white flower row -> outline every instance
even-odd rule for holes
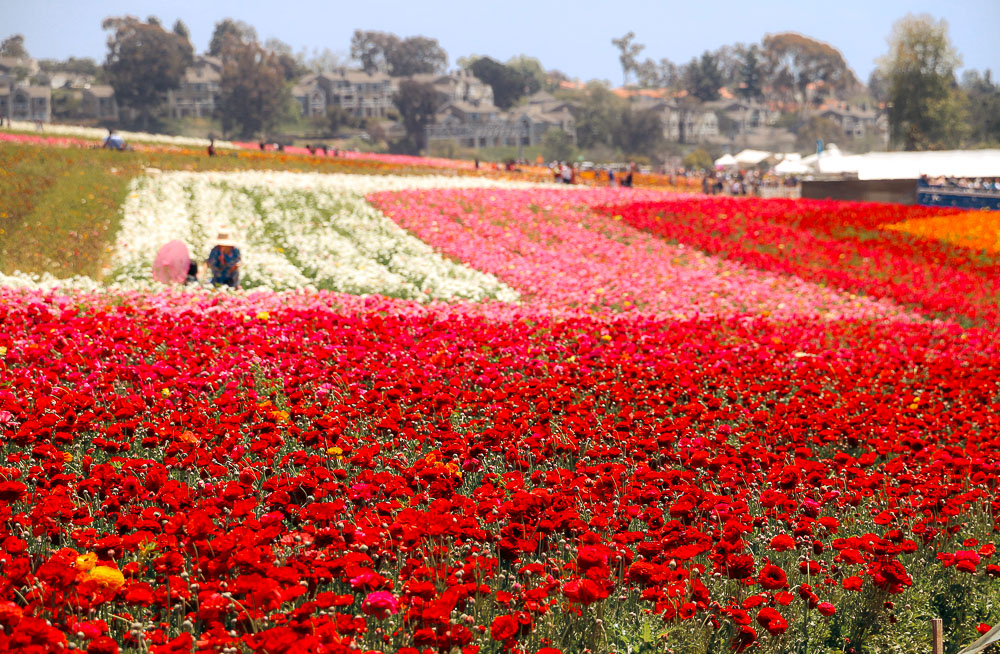
[[[208,139],[196,137],[174,136],[162,134],[116,130],[126,142],[137,142],[173,145],[183,147],[206,147],[210,144]],[[109,131],[103,128],[44,123],[42,130],[43,134],[95,140],[103,142]],[[28,121],[16,121],[11,121],[10,129],[22,131],[36,131],[36,123]],[[236,148],[230,141],[216,140],[214,145],[218,148]]]
[[[135,180],[126,200],[110,268],[104,276],[112,288],[142,289],[158,287],[152,279],[152,262],[159,247],[174,239],[184,240],[207,278],[203,263],[223,226],[233,231],[241,252],[241,283],[246,289],[326,289],[357,294],[377,294],[421,300],[460,298],[477,300],[491,297],[506,302],[516,302],[518,294],[492,276],[445,258],[391,221],[363,198],[369,192],[418,188],[529,187],[538,185],[468,177],[434,176],[408,177],[255,171],[198,173],[176,172],[155,174]],[[62,287],[91,290],[96,282],[88,279],[58,280],[15,276],[0,279],[2,285],[44,288]]]

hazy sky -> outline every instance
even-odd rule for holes
[[[611,39],[633,30],[646,49],[639,56],[684,63],[705,50],[736,42],[758,42],[764,34],[795,30],[838,47],[862,81],[866,80],[878,57],[884,53],[893,22],[910,11],[948,20],[951,40],[963,57],[965,68],[1000,70],[1000,0],[848,0],[781,2],[770,0],[660,0],[558,2],[550,0],[467,0],[460,2],[437,0],[291,0],[262,2],[255,0],[0,0],[0,39],[14,33],[24,34],[28,51],[36,58],[92,57],[100,61],[106,54],[106,34],[99,25],[104,17],[116,15],[158,16],[168,29],[179,17],[189,26],[196,51],[205,51],[215,23],[226,16],[241,19],[254,26],[263,40],[274,36],[290,44],[295,51],[327,48],[346,55],[354,28],[390,31],[402,36],[420,34],[438,39],[453,64],[456,58],[473,53],[489,55],[502,61],[521,52],[539,58],[546,68],[558,69],[575,78],[621,81],[621,69]]]

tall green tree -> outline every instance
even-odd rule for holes
[[[889,52],[879,60],[879,67],[886,82],[891,136],[894,143],[901,143],[906,150],[924,149],[939,146],[957,145],[955,127],[962,122],[962,103],[957,95],[955,71],[962,61],[949,39],[947,22],[942,19],[936,22],[931,16],[909,14],[894,24],[889,40]]]
[[[982,75],[977,71],[968,71],[963,75],[962,86],[969,100],[970,128],[970,136],[973,142],[977,144],[1000,145],[1000,85],[993,82],[991,71],[987,70]]]
[[[114,89],[117,102],[138,112],[144,129],[148,129],[148,123],[154,112],[166,99],[167,91],[179,87],[186,67],[193,61],[193,49],[189,41],[174,33],[168,32],[158,25],[142,22],[131,16],[106,18],[101,26],[112,33],[108,38],[108,54],[105,61],[104,68],[107,80]]]
[[[351,40],[350,50],[351,58],[359,62],[365,71],[371,73],[381,71],[393,76],[408,76],[419,74],[443,72],[447,66],[448,56],[436,39],[420,36],[413,36],[402,39],[394,34],[376,31],[355,30]]]
[[[504,64],[519,73],[524,83],[525,93],[529,95],[539,92],[545,86],[547,79],[546,71],[538,59],[522,54],[511,58]]]
[[[684,76],[684,87],[689,94],[702,101],[712,101],[719,98],[719,90],[723,83],[722,74],[715,57],[711,52],[705,51],[700,58],[694,59],[686,66]]]
[[[843,96],[854,92],[859,86],[858,80],[839,51],[830,45],[797,33],[781,33],[765,36],[762,42],[762,51],[768,64],[770,85],[778,92],[805,102],[807,89],[810,83],[823,82],[837,94]]]
[[[569,134],[559,128],[553,127],[548,130],[543,136],[541,144],[541,153],[544,159],[548,161],[570,161],[575,153],[572,141]]]
[[[20,34],[14,34],[0,42],[0,57],[7,57],[19,59],[24,59],[30,57],[24,45],[24,36]]]
[[[579,104],[580,106],[576,120],[577,141],[581,148],[591,148],[602,145],[609,147],[613,145],[613,132],[626,105],[625,101],[610,91],[605,84],[597,81],[592,81],[586,86],[585,93]]]
[[[406,132],[406,140],[399,149],[416,154],[426,147],[425,128],[433,122],[438,105],[437,92],[433,85],[412,80],[403,80],[393,98],[395,104],[398,110]]]
[[[469,70],[480,80],[491,87],[493,91],[494,103],[497,107],[505,110],[510,108],[524,95],[528,87],[528,80],[517,70],[488,57],[481,57],[469,64]]]
[[[764,68],[759,55],[759,49],[755,44],[741,52],[741,61],[739,69],[740,84],[738,88],[739,95],[748,99],[763,99]]]
[[[660,149],[664,142],[663,127],[659,115],[651,109],[637,110],[628,105],[613,128],[613,144],[627,154],[636,154],[653,155]]]
[[[619,51],[619,59],[623,72],[623,85],[627,85],[629,72],[635,71],[637,67],[637,57],[646,46],[634,42],[636,34],[632,31],[630,31],[619,38],[612,38],[612,43]]]
[[[250,25],[242,21],[230,18],[226,18],[216,23],[209,45],[208,54],[216,57],[221,56],[228,43],[233,41],[244,44],[254,43],[258,41],[256,30]]]
[[[269,132],[286,113],[290,103],[290,95],[284,69],[277,54],[266,49],[255,41],[246,43],[233,39],[227,39],[225,47],[220,53],[223,63],[218,104],[222,119],[223,130],[228,133],[234,131],[241,137],[248,138]]]
[[[186,24],[180,19],[177,19],[174,24],[172,29],[173,33],[177,35],[190,43],[190,31]]]

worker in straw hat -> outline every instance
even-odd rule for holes
[[[212,274],[212,286],[226,285],[232,288],[239,288],[239,268],[241,257],[240,252],[229,228],[221,228],[216,239],[216,244],[212,249],[208,257],[207,262]]]

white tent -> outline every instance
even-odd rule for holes
[[[802,157],[797,153],[790,153],[784,155],[781,162],[776,165],[773,170],[776,174],[783,175],[802,175],[810,172],[810,168],[802,162]]]
[[[770,152],[758,150],[746,149],[735,155],[735,161],[742,166],[755,166],[761,162],[772,158],[773,154]]]
[[[722,168],[729,168],[734,167],[738,165],[737,161],[731,154],[727,153],[718,159],[714,161],[715,168],[719,169]]]
[[[1000,177],[1000,150],[993,150],[904,152],[889,152],[869,153],[861,157],[857,171],[859,179],[917,179],[924,175],[931,177],[975,178],[982,177]]]
[[[929,177],[984,178],[1000,177],[1000,150],[900,152],[874,152],[861,155],[844,155],[835,145],[831,145],[818,156],[813,154],[800,160],[814,173],[837,175],[855,175],[861,180],[890,179],[917,179],[924,175]]]

